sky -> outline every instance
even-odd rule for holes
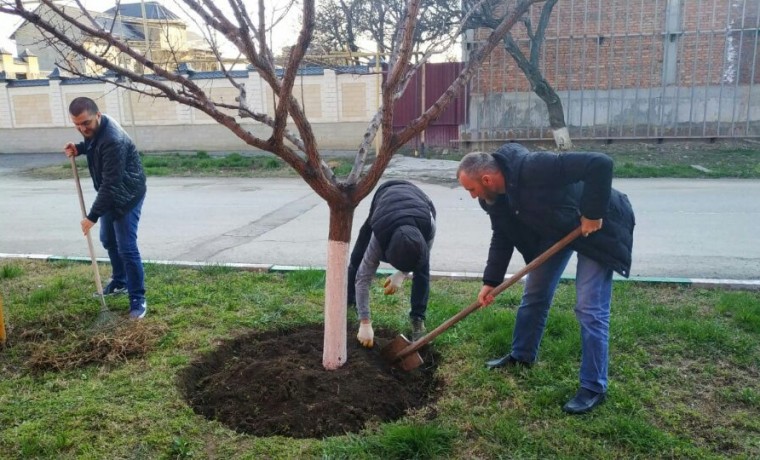
[[[286,20],[277,27],[277,34],[273,34],[272,39],[275,53],[282,47],[288,45],[288,41],[294,42],[297,36],[298,16],[298,11],[292,11]],[[0,48],[6,49],[16,56],[17,52],[15,42],[8,38],[22,22],[17,16],[0,13]],[[84,7],[93,11],[104,11],[116,5],[114,0],[82,0]],[[162,4],[180,17],[188,17],[184,14],[181,0],[155,0]],[[275,8],[282,8],[290,2],[287,0],[267,0],[266,4],[270,12]],[[35,6],[34,2],[25,1],[26,7],[33,10]],[[122,0],[122,4],[135,3],[139,0]],[[189,28],[196,28],[193,22],[187,21]],[[227,2],[217,2],[221,8]],[[254,5],[258,2],[250,1],[248,5]],[[252,16],[256,18],[255,11],[251,10]],[[73,1],[67,2],[76,5]],[[64,1],[58,3],[68,3]],[[297,5],[294,10],[298,9]]]
[[[300,2],[297,1],[285,19],[280,21],[270,39],[276,56],[283,47],[294,44],[297,38],[299,27]],[[17,50],[14,42],[8,38],[22,22],[18,17],[0,13],[0,46],[15,55],[24,50]],[[162,4],[179,16],[186,19],[189,28],[198,31],[198,28],[194,21],[188,19],[188,14],[184,12],[187,8],[181,0],[155,0]],[[116,0],[81,0],[85,7],[93,11],[104,11],[116,5]],[[266,0],[267,15],[270,19],[274,15],[279,15],[292,0]],[[234,57],[238,54],[236,49],[231,45],[222,48],[224,56]],[[250,6],[249,14],[256,20],[257,16],[254,7],[258,2],[250,0],[245,3]],[[432,57],[431,62],[447,59],[447,54]],[[33,1],[23,0],[27,8],[34,9],[35,5]],[[226,1],[215,2],[223,11],[228,6]],[[59,0],[58,3],[67,3],[76,5],[73,0]],[[140,0],[122,0],[123,4],[138,2]],[[4,2],[10,2],[14,0],[0,0]],[[457,50],[451,50],[456,56]],[[320,0],[315,0],[318,5]]]
[[[8,37],[16,28],[19,25],[20,21],[15,17],[0,13],[0,29],[1,33],[0,38],[0,47],[16,55],[15,42],[9,39]]]

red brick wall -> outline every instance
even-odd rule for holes
[[[552,14],[541,59],[541,67],[545,77],[556,90],[641,88],[663,86],[663,65],[665,41],[671,39],[666,33],[667,0],[559,0]],[[744,85],[752,81],[754,68],[754,83],[760,83],[760,59],[752,59],[760,43],[756,44],[760,0],[682,0],[681,31],[671,36],[677,45],[677,85],[684,86],[735,83],[737,77]],[[502,45],[495,50],[472,82],[473,93],[482,93],[530,90],[529,83]],[[518,23],[513,30],[513,34],[527,54],[528,44],[524,26]],[[542,4],[538,3],[530,12],[531,22],[537,24]],[[484,40],[488,31],[480,29],[476,34],[477,40]]]

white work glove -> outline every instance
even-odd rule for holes
[[[370,321],[367,322],[361,322],[357,336],[357,338],[361,344],[363,346],[367,348],[373,348],[374,332]]]
[[[401,287],[403,282],[406,277],[405,273],[400,271],[396,271],[393,275],[389,276],[385,281],[384,286],[384,294],[388,295],[396,293]]]

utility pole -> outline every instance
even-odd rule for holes
[[[379,110],[381,102],[382,84],[383,77],[382,74],[382,67],[380,61],[381,56],[380,44],[377,47],[375,58],[376,86],[376,98],[377,110]],[[381,124],[376,133],[375,142],[375,153],[376,157],[380,152],[380,150],[382,143],[382,126]]]
[[[421,65],[421,76],[420,74],[421,81],[420,114],[424,113],[426,109],[426,73],[427,61]],[[426,152],[425,153],[426,132],[424,128],[420,133],[421,145],[420,154],[424,159]]]
[[[147,24],[147,17],[145,4],[144,0],[141,0],[141,10],[144,36],[146,49],[145,54],[146,58],[151,59],[151,52],[149,36],[149,32]]]
[[[132,92],[128,88],[124,94],[126,95],[128,107],[130,114],[132,129],[132,137],[135,145],[139,145],[133,106],[132,97]],[[125,43],[127,42],[124,32],[123,22],[121,19],[121,14],[119,9],[117,9],[115,14],[116,14],[115,20],[119,26],[119,30]],[[126,61],[123,52],[119,54],[122,67],[126,67]],[[130,89],[132,85],[132,81],[128,78],[126,78],[129,83]]]

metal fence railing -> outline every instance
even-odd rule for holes
[[[683,138],[760,137],[760,60],[757,55],[760,32],[760,0],[559,0],[552,13],[541,54],[540,69],[562,100],[566,123],[573,139]],[[530,89],[528,81],[502,46],[479,71],[470,84],[467,115],[462,134],[463,140],[551,139],[545,104]],[[531,44],[520,24],[512,32],[522,49],[528,50]],[[537,23],[543,3],[538,3],[530,13],[533,24]],[[471,48],[485,37],[481,30],[470,43]]]

